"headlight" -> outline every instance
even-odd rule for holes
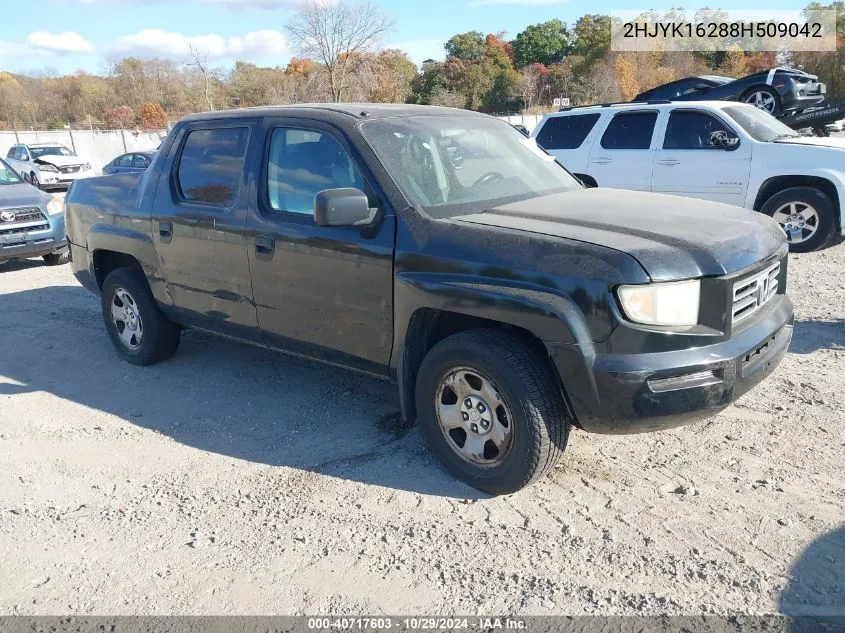
[[[65,210],[65,206],[64,199],[55,197],[48,203],[47,209],[50,216],[54,216],[58,215],[63,214]]]
[[[673,326],[689,326],[697,324],[698,320],[700,299],[700,280],[690,280],[689,281],[622,286],[617,289],[617,295],[626,316],[633,322],[650,325]]]
[[[48,164],[39,164],[37,168],[41,171],[54,172],[58,172],[59,170],[54,165]]]

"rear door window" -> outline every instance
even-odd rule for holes
[[[249,130],[246,126],[229,128],[198,129],[189,132],[184,142],[177,169],[177,183],[180,196],[184,201],[216,206],[228,206],[235,200],[244,171],[244,166]]]
[[[547,150],[577,149],[581,146],[600,117],[600,113],[588,113],[577,115],[558,116],[548,118],[536,138],[538,145]]]
[[[601,147],[607,150],[645,150],[650,148],[657,117],[657,111],[648,111],[644,112],[622,112],[615,115],[602,136]]]

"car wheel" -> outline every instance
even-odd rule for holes
[[[31,172],[29,181],[34,187],[38,187],[40,186],[40,182],[38,177],[36,173],[35,172]]]
[[[780,96],[775,90],[767,86],[759,86],[752,89],[743,95],[742,100],[775,116],[781,113],[782,106]]]
[[[67,264],[69,261],[69,251],[66,250],[62,253],[53,253],[42,256],[47,266],[55,266]]]
[[[792,187],[772,196],[763,206],[762,212],[772,217],[780,225],[787,237],[787,241],[791,252],[808,252],[820,249],[829,243],[835,230],[835,206],[829,197],[821,190],[811,187]]]
[[[568,410],[548,359],[518,337],[495,330],[470,330],[447,337],[429,351],[419,369],[416,385],[416,405],[423,430],[432,448],[448,471],[459,479],[480,490],[494,494],[513,493],[535,481],[554,466],[567,444],[570,426]]]
[[[161,311],[157,305],[142,270],[132,268],[121,268],[111,272],[106,278],[102,288],[101,298],[103,315],[108,333],[118,353],[128,362],[138,365],[149,365],[170,358],[176,351],[180,341],[180,326],[170,321]]]

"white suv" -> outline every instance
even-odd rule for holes
[[[845,231],[841,207],[845,194],[845,139],[801,136],[770,115],[746,103],[706,102],[659,102],[580,107],[546,115],[531,134],[535,141],[588,186],[643,190],[712,200],[757,210],[772,216],[783,227],[792,251],[805,252],[826,246],[836,231]]]
[[[6,161],[23,179],[37,187],[45,188],[52,187],[67,187],[75,180],[94,176],[91,164],[78,157],[75,153],[65,146],[55,143],[16,144],[10,148],[7,154]]]

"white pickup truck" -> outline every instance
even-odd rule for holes
[[[706,102],[654,102],[578,107],[546,115],[531,134],[535,141],[588,186],[643,190],[711,200],[756,210],[772,216],[783,228],[792,251],[805,252],[825,247],[837,231],[845,233],[841,204],[845,197],[845,139],[801,136],[770,115],[750,105],[720,101]],[[642,218],[646,227],[650,219]]]

